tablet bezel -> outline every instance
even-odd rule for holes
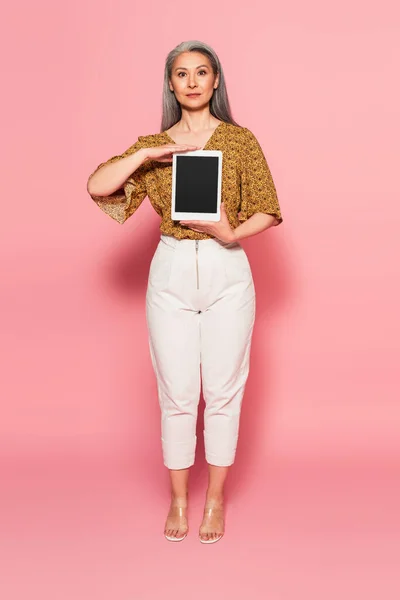
[[[218,150],[197,150],[180,153],[173,153],[172,187],[171,210],[171,218],[174,220],[199,220],[215,222],[220,221],[221,216],[220,212],[222,183],[222,151]],[[217,193],[217,213],[176,212],[175,207],[176,175],[177,159],[178,155],[180,157],[194,156],[207,157],[212,156],[218,158],[218,170]]]

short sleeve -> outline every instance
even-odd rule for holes
[[[248,128],[244,128],[244,139],[242,151],[241,182],[241,196],[240,221],[245,221],[257,212],[274,215],[278,220],[278,225],[283,221],[276,190],[272,176],[263,151],[258,141],[252,132]]]
[[[147,194],[145,182],[145,175],[148,169],[148,163],[144,163],[137,169],[132,174],[119,189],[108,196],[99,196],[90,194],[91,197],[101,210],[118,222],[122,224],[134,213],[143,201]],[[145,147],[143,136],[139,136],[137,141],[124,152],[120,155],[117,155],[98,165],[87,181],[103,166],[107,164],[113,163],[132,154],[141,148]]]

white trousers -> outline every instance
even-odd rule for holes
[[[251,342],[255,317],[255,289],[250,265],[246,253],[239,243],[226,244],[216,239],[198,240],[180,240],[163,234],[151,262],[146,297],[146,314],[151,359],[156,377],[161,415],[161,438],[164,463],[169,469],[183,469],[193,465],[195,456],[197,415],[201,389],[205,400],[204,425],[204,439],[206,459],[209,464],[229,467],[234,461],[238,439],[241,405],[249,370]]]

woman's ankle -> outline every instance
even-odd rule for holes
[[[186,506],[188,502],[188,493],[182,495],[182,493],[178,494],[171,492],[171,504],[175,506]]]
[[[223,491],[219,490],[213,490],[209,489],[211,490],[207,490],[206,497],[206,503],[209,504],[219,504],[217,505],[223,504],[224,499],[224,495]]]

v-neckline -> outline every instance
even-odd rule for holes
[[[204,146],[200,149],[205,150],[206,148],[211,142],[217,131],[225,122],[223,121],[221,121],[214,130],[210,137],[208,139]],[[176,141],[172,139],[166,131],[161,132],[173,143],[177,145],[179,145]]]

